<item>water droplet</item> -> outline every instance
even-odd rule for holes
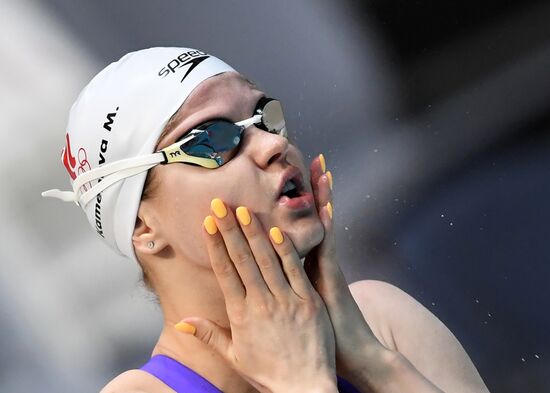
[[[449,225],[452,226],[454,225],[453,222],[450,222]]]
[[[349,230],[349,229],[346,225],[344,229],[347,231]]]
[[[540,359],[540,356],[537,354],[536,354],[533,356],[537,359]]]
[[[376,153],[380,150],[377,149],[373,149],[373,152]]]
[[[527,361],[525,359],[525,358],[522,357],[521,360],[523,362]]]
[[[444,218],[445,217],[444,214],[441,214],[441,218]]]

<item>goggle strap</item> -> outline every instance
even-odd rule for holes
[[[67,202],[74,202],[78,204],[77,201],[77,197],[74,191],[62,191],[58,189],[51,189],[41,193],[42,198],[43,197],[47,197],[56,198],[62,201]]]
[[[73,188],[75,191],[87,183],[97,179],[123,170],[151,164],[157,164],[164,161],[164,155],[161,153],[155,153],[142,156],[128,158],[116,161],[99,167],[86,172],[77,177],[77,178],[73,183]]]
[[[256,124],[262,121],[262,114],[259,114],[252,117],[241,121],[233,124],[236,124],[237,126],[241,126],[245,128],[246,128],[254,124]]]
[[[73,191],[61,191],[57,189],[46,191],[42,193],[42,197],[53,197],[68,202],[74,202],[85,205],[98,194],[115,182],[147,170],[159,163],[165,160],[164,153],[156,153],[143,156],[129,158],[110,163],[86,172],[77,177],[73,183]],[[90,182],[98,179],[103,177],[102,181],[93,186],[79,197],[81,187]],[[97,190],[92,194],[90,191]],[[82,198],[86,195],[86,198]]]
[[[97,183],[87,191],[82,194],[79,199],[79,205],[84,207],[93,199],[99,194],[107,188],[113,184],[119,181],[132,176],[136,175],[140,173],[148,170],[156,165],[156,163],[132,168],[128,168],[112,174],[103,178],[101,182]]]

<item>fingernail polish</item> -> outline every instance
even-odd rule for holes
[[[218,230],[214,219],[213,217],[209,215],[204,220],[203,224],[206,230],[210,235],[214,235]]]
[[[325,173],[326,169],[326,164],[325,159],[323,154],[320,154],[319,156],[319,160],[323,173]]]
[[[245,226],[249,225],[251,221],[251,218],[249,212],[247,208],[243,206],[236,208],[236,214],[239,221]]]
[[[273,240],[276,244],[280,244],[284,241],[282,233],[278,227],[272,227],[270,230],[270,235]]]
[[[333,208],[331,202],[328,202],[326,206],[327,208],[328,213],[330,218],[332,219],[333,215]]]
[[[329,182],[329,186],[332,191],[333,187],[333,179],[331,171],[327,171],[326,174],[327,177]]]
[[[211,202],[211,208],[216,216],[216,217],[220,218],[224,218],[227,214],[227,210],[222,200],[218,198],[214,198]]]
[[[190,324],[182,321],[173,326],[175,329],[181,332],[188,334],[194,335],[196,331],[196,328]]]

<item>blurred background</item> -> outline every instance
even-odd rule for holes
[[[68,187],[68,178],[59,160],[68,112],[80,89],[103,67],[130,51],[152,46],[189,46],[219,56],[283,102],[289,127],[309,159],[323,151],[335,180],[335,212],[341,263],[350,282],[370,278],[392,282],[419,300],[455,332],[492,392],[550,392],[549,284],[550,270],[550,57],[550,3],[536,0],[476,1],[395,0],[167,1],[0,0],[0,114],[3,122],[0,208],[1,226],[0,313],[0,392],[96,392],[117,373],[144,364],[159,332],[161,317],[153,299],[140,285],[137,266],[115,255],[100,242],[77,207],[40,197],[43,189]]]

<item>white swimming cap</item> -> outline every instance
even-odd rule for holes
[[[47,191],[42,195],[57,197],[66,201],[75,201],[81,206],[93,228],[115,251],[137,261],[131,241],[147,171],[154,164],[134,169],[131,177],[121,176],[117,181],[116,174],[99,186],[100,178],[82,184],[83,174],[104,165],[110,165],[120,160],[153,153],[159,137],[168,121],[194,89],[204,80],[218,74],[235,70],[224,62],[201,51],[188,48],[152,48],[130,53],[103,69],[82,91],[71,109],[67,128],[66,143],[62,153],[62,161],[71,178],[72,192],[62,192],[58,190]],[[91,198],[82,198],[87,191]]]

